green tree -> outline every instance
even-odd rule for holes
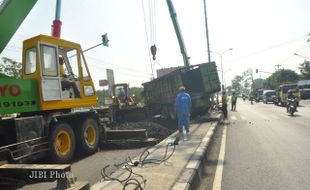
[[[108,96],[108,90],[97,90],[96,93],[98,99],[98,103],[101,107],[102,106],[105,104],[105,97]]]
[[[233,80],[232,81],[232,86],[231,84],[232,88],[233,89],[234,89],[237,94],[239,94],[242,88],[241,82],[243,81],[243,77],[241,76],[235,76]]]
[[[277,86],[283,83],[297,82],[299,80],[299,76],[298,75],[295,71],[287,69],[283,69],[281,70],[276,72],[271,75],[271,76],[266,79],[265,84],[265,88],[273,89],[277,88]]]
[[[143,106],[144,104],[143,92],[144,88],[140,87],[131,87],[130,90],[130,96],[134,95],[133,94],[135,95],[134,100],[134,101],[142,104]]]
[[[299,68],[301,73],[301,79],[310,79],[310,61],[305,60],[303,63],[301,63]]]
[[[0,65],[0,73],[8,76],[16,78],[20,78],[21,77],[20,72],[22,65],[21,63],[14,60],[6,57],[2,57]]]

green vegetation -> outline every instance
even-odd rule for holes
[[[243,77],[241,76],[235,76],[233,80],[232,81],[232,86],[231,86],[234,91],[235,89],[235,91],[238,95],[241,91],[242,87],[241,82],[243,81]]]
[[[303,63],[301,63],[299,68],[301,73],[301,77],[299,78],[304,79],[310,79],[310,61],[305,60]]]
[[[279,84],[286,83],[296,82],[299,80],[299,76],[298,75],[295,71],[287,69],[283,69],[274,73],[269,77],[266,80],[264,86],[269,89],[273,89],[277,88]]]
[[[140,103],[143,107],[144,103],[143,92],[144,88],[140,87],[131,87],[130,90],[130,95],[131,97],[134,93],[135,96],[134,101]]]
[[[9,58],[5,57],[3,57],[0,63],[0,74],[4,74],[4,75],[16,78],[20,78],[21,77],[20,72],[22,64],[21,63]]]

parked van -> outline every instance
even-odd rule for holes
[[[265,90],[264,89],[263,94],[262,98],[263,96],[263,101],[265,104],[269,102],[273,102],[273,98],[276,94],[275,90]]]

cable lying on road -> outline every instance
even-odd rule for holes
[[[146,179],[141,175],[133,172],[132,170],[132,166],[128,165],[130,164],[125,164],[124,163],[117,165],[113,165],[115,166],[119,169],[120,166],[123,165],[123,168],[130,173],[129,174],[125,179],[122,179],[122,180],[116,177],[112,177],[112,173],[108,174],[106,173],[106,169],[111,166],[109,165],[105,166],[101,171],[102,178],[105,180],[109,180],[113,181],[113,180],[117,181],[122,184],[123,184],[123,190],[125,190],[127,186],[132,185],[136,186],[135,187],[134,189],[141,190],[143,190],[145,186],[146,182]],[[137,179],[136,179],[137,177],[142,179],[141,182]]]
[[[134,189],[137,190],[143,190],[146,184],[146,179],[141,175],[133,172],[132,169],[134,167],[138,167],[142,168],[147,164],[156,164],[158,165],[169,160],[174,153],[175,152],[175,148],[178,143],[179,138],[175,138],[177,139],[172,143],[168,143],[165,147],[165,152],[162,158],[161,159],[149,158],[148,158],[151,154],[149,150],[151,147],[146,148],[142,153],[140,156],[138,161],[134,161],[128,156],[125,162],[124,162],[120,164],[116,164],[113,166],[119,169],[123,169],[128,172],[129,172],[128,176],[123,179],[121,179],[118,177],[114,177],[112,176],[113,172],[109,174],[107,174],[106,170],[111,166],[109,165],[105,166],[101,171],[101,175],[104,180],[106,180],[117,181],[123,185],[123,190],[124,190],[131,185],[135,187]],[[172,150],[168,156],[168,151],[170,146],[173,146]]]
[[[172,156],[175,151],[175,146],[177,146],[173,143],[174,144],[167,144],[165,148],[165,152],[163,158],[159,159],[149,158],[148,160],[149,155],[151,155],[149,151],[149,148],[148,148],[142,152],[142,153],[139,158],[139,164],[137,164],[141,167],[142,167],[146,164],[160,164],[166,161]],[[170,146],[173,146],[173,148],[170,154],[168,156],[168,150]]]

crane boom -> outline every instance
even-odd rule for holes
[[[37,1],[37,0],[4,0],[0,2],[0,24],[1,28],[0,33],[0,54],[6,46],[25,18],[31,10]]]
[[[188,57],[184,42],[179,25],[177,18],[176,12],[174,8],[173,4],[171,0],[167,0],[167,4],[169,9],[169,11],[173,24],[177,37],[181,52],[181,53],[183,57],[184,65],[185,67],[189,67],[190,65],[189,58],[191,57]]]

